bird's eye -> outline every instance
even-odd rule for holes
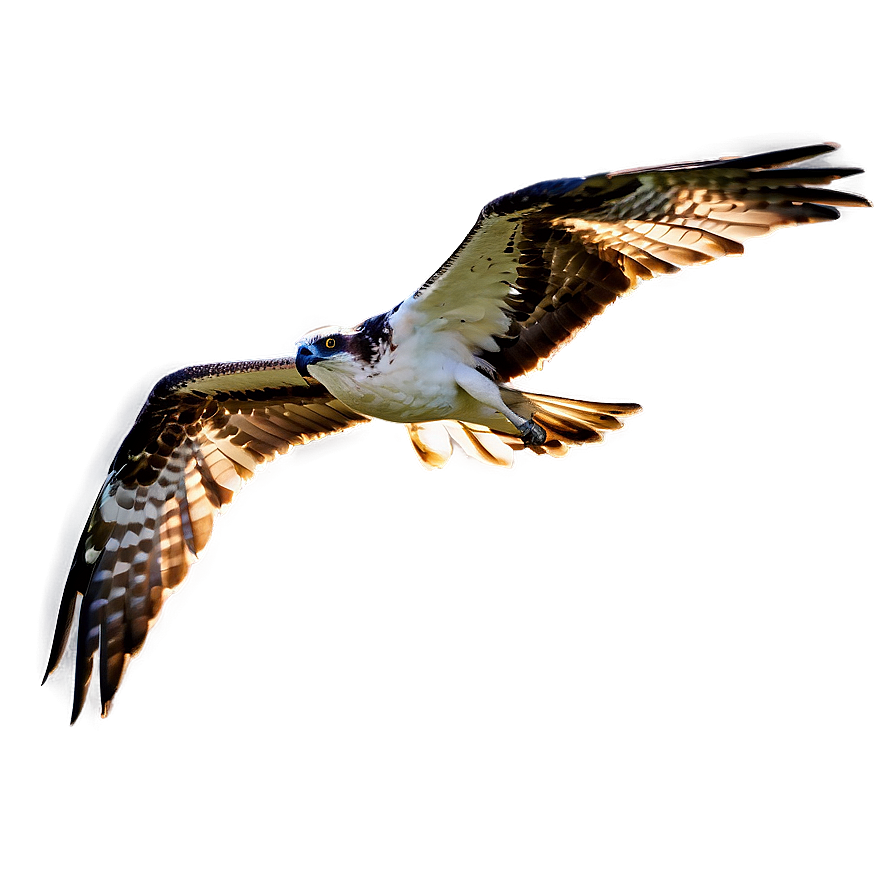
[[[331,349],[335,348],[336,344],[336,340],[332,337],[328,337],[325,341],[325,346],[327,349]]]

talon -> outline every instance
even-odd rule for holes
[[[546,440],[546,432],[544,428],[532,420],[524,422],[519,428],[520,433],[523,441],[527,446],[540,446],[544,444]]]

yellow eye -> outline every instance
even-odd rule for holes
[[[336,345],[336,340],[332,337],[330,337],[325,340],[325,347],[328,349],[333,349]]]

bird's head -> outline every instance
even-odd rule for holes
[[[347,329],[322,328],[310,332],[297,344],[296,367],[302,376],[307,375],[310,365],[319,365],[319,369],[347,373],[365,369],[377,363],[392,346],[392,332],[387,313],[370,318],[355,328]]]
[[[297,345],[296,366],[302,376],[307,375],[309,366],[318,364],[327,369],[336,369],[355,363],[355,354],[352,343],[354,334],[328,328],[328,329],[309,332]]]

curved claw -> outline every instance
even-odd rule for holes
[[[519,426],[519,430],[523,441],[527,446],[540,446],[544,444],[546,440],[546,432],[544,428],[532,420],[528,420]]]

